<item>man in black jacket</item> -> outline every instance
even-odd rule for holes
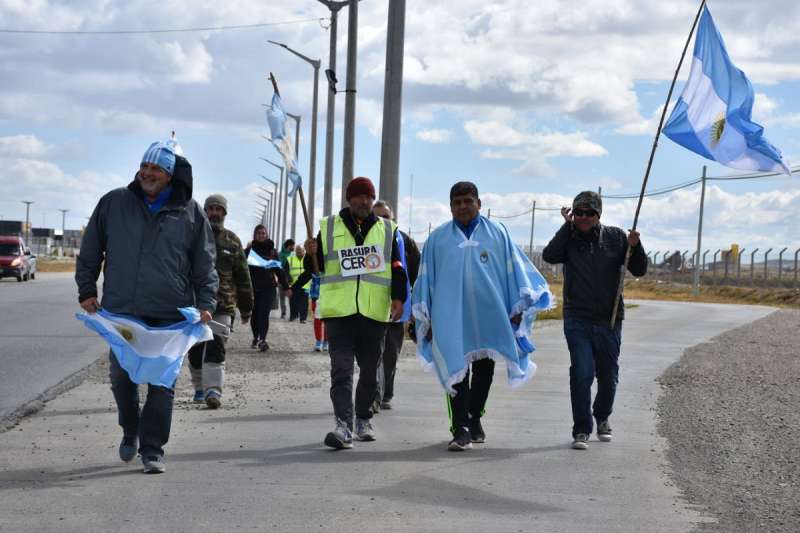
[[[567,207],[560,209],[565,222],[541,254],[545,262],[553,264],[564,263],[563,310],[565,335],[570,353],[570,386],[573,422],[573,449],[585,450],[593,427],[592,416],[597,422],[597,436],[600,441],[610,442],[613,437],[608,418],[611,414],[618,380],[622,321],[624,317],[624,304],[621,295],[614,327],[610,325],[622,265],[629,245],[632,251],[627,269],[637,278],[646,274],[647,258],[637,231],[630,231],[627,237],[621,228],[601,225],[602,199],[596,192],[585,191],[576,195],[571,209]],[[596,375],[598,387],[594,403],[591,406],[591,385]]]
[[[192,198],[193,184],[191,166],[173,140],[153,143],[145,153],[135,178],[127,187],[112,190],[100,199],[86,227],[76,265],[75,279],[78,286],[80,306],[89,314],[99,310],[97,280],[102,270],[104,276],[102,307],[110,312],[134,316],[150,326],[163,326],[184,320],[177,308],[192,306],[199,308],[202,322],[208,322],[217,306],[216,299],[219,281],[215,266],[216,251],[213,232],[202,209]],[[133,460],[139,450],[146,473],[164,473],[163,447],[169,439],[175,389],[150,384],[144,405],[140,411],[138,387],[110,352],[110,382],[117,406],[119,423],[123,430],[123,438],[119,448],[119,457],[126,462]]]

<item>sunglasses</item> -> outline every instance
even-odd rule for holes
[[[581,217],[593,217],[597,215],[597,211],[590,209],[574,209],[573,212],[574,216]]]

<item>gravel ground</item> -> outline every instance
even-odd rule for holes
[[[800,325],[800,310],[781,310],[753,323],[734,330],[687,350],[679,361],[670,367],[659,380],[664,389],[658,405],[660,432],[669,442],[668,458],[673,477],[691,504],[698,505],[711,520],[698,526],[698,531],[731,532],[800,532],[800,459],[795,448],[794,430],[800,425],[800,360],[797,342]]]

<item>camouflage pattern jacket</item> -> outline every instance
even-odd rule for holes
[[[214,231],[216,247],[216,268],[219,278],[219,287],[217,297],[217,312],[222,312],[234,315],[237,306],[243,319],[249,318],[252,312],[253,304],[253,295],[248,267],[241,242],[234,233],[226,229],[219,231]]]

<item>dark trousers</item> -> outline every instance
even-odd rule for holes
[[[447,395],[451,426],[450,431],[455,434],[457,428],[469,427],[470,419],[480,419],[483,415],[493,378],[495,363],[493,359],[487,358],[473,362],[471,366],[472,379],[470,384],[470,369],[468,369],[464,379],[453,387],[456,392],[455,396]]]
[[[302,321],[307,320],[308,308],[308,294],[305,290],[299,289],[293,289],[290,301],[290,321],[298,318]]]
[[[354,360],[359,364],[359,376],[355,394],[355,414],[357,418],[368,419],[372,417],[371,405],[375,397],[377,384],[377,368],[381,355],[386,325],[357,314],[349,317],[326,319],[325,324],[329,340],[329,352],[331,360],[331,382],[330,395],[336,417],[352,427],[353,417],[353,388]]]
[[[253,338],[259,341],[265,340],[269,329],[269,319],[270,315],[276,295],[275,288],[270,288],[264,290],[254,291],[254,303],[253,312],[251,318],[251,329],[253,334]]]
[[[618,361],[621,343],[621,323],[612,329],[608,324],[597,324],[587,320],[572,318],[564,318],[564,331],[570,354],[570,388],[573,422],[573,437],[580,433],[591,434],[593,429],[593,416],[599,422],[607,420],[612,412],[619,375]],[[597,393],[592,407],[591,403],[591,386],[596,376],[597,382]]]
[[[138,435],[139,443],[139,453],[143,457],[164,455],[163,446],[168,442],[170,431],[174,397],[174,389],[152,385],[148,385],[147,397],[144,405],[140,412],[138,385],[131,381],[127,373],[118,363],[115,355],[111,351],[110,356],[110,374],[111,388],[114,395],[118,411],[118,420],[125,436],[133,437]]]
[[[389,323],[387,326],[383,352],[381,362],[378,369],[378,387],[376,398],[379,402],[392,400],[394,393],[394,381],[398,357],[404,338],[404,323]]]

